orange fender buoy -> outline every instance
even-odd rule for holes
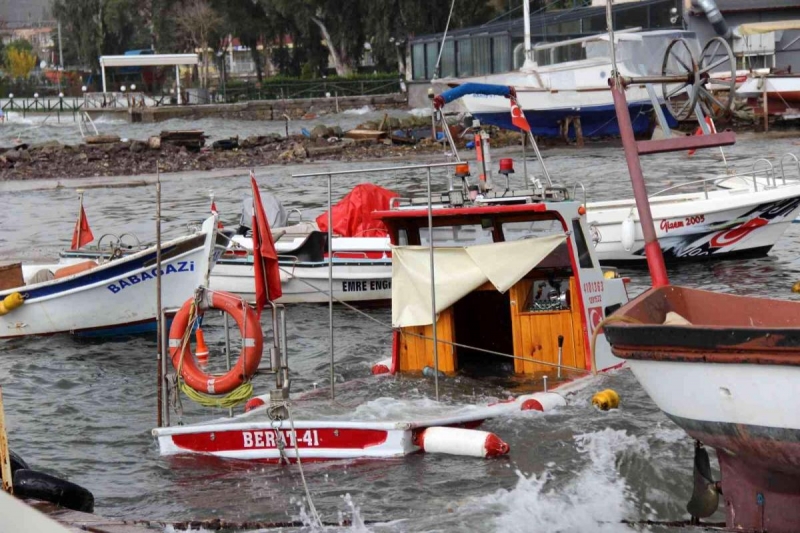
[[[232,316],[239,328],[243,341],[243,348],[235,365],[224,375],[209,375],[198,366],[198,362],[188,343],[183,343],[185,332],[191,327],[190,317],[194,299],[190,298],[183,305],[173,320],[170,330],[169,339],[170,355],[174,368],[180,371],[182,377],[188,386],[197,391],[214,395],[226,394],[232,391],[254,375],[261,360],[263,347],[263,335],[260,322],[256,313],[239,297],[229,293],[214,291],[207,291],[208,303],[205,307],[197,307],[197,312],[200,316],[207,308],[220,310]]]

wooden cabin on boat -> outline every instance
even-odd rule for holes
[[[601,271],[585,220],[585,209],[581,203],[567,200],[567,191],[558,187],[542,190],[489,192],[469,202],[460,190],[433,196],[432,206],[438,370],[447,374],[537,377],[546,374],[554,377],[571,372],[592,369],[591,339],[595,326],[628,300],[623,280],[613,270]],[[420,372],[427,367],[434,368],[432,313],[431,309],[430,242],[427,199],[400,199],[391,210],[372,213],[387,225],[393,246],[392,322],[395,329],[391,372]],[[603,335],[598,338],[595,367],[602,370],[621,362],[611,355]]]

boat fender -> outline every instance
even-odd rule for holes
[[[186,384],[196,391],[213,395],[228,394],[250,379],[256,372],[262,357],[263,347],[263,335],[258,315],[240,296],[220,291],[206,291],[206,300],[195,308],[195,298],[189,298],[177,313],[170,328],[169,339],[170,355],[174,368],[179,371]],[[209,375],[199,367],[196,356],[192,353],[189,342],[184,343],[184,336],[187,330],[193,326],[193,307],[199,316],[207,309],[217,309],[229,314],[234,318],[242,337],[242,348],[236,364],[224,375]]]
[[[626,251],[631,251],[635,243],[635,224],[632,213],[625,218],[621,224],[621,244]]]
[[[12,480],[13,482],[13,476],[17,470],[25,469],[29,469],[29,467],[25,461],[17,454],[12,450],[9,449],[10,468],[11,470]],[[0,483],[2,480],[2,469],[0,469]]]
[[[248,400],[245,405],[245,412],[249,412],[262,406],[266,404],[266,403],[262,398],[258,397],[253,397]]]
[[[15,292],[6,296],[0,303],[0,317],[8,313],[21,306],[24,302],[24,298],[20,292]]]
[[[564,397],[558,393],[548,392],[539,392],[520,397],[521,405],[520,410],[525,411],[534,410],[543,412],[547,412],[559,407],[566,406],[566,401]]]
[[[89,513],[94,511],[94,496],[90,491],[78,485],[45,473],[27,469],[19,469],[14,473],[13,487],[15,496],[22,498],[31,498],[46,501],[72,510]]]
[[[378,362],[373,365],[370,372],[374,375],[378,375],[389,374],[391,371],[391,357],[386,359]]]
[[[54,279],[60,279],[85,272],[98,266],[98,263],[92,260],[88,260],[86,261],[66,266],[60,268],[54,272]]]
[[[618,408],[620,403],[620,398],[617,392],[611,389],[606,389],[595,394],[592,398],[592,404],[600,410],[605,411]]]
[[[428,453],[441,453],[453,455],[476,457],[493,457],[507,454],[510,448],[508,444],[492,433],[479,430],[448,427],[431,427],[423,430],[415,435],[415,444]]]

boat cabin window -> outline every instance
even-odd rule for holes
[[[459,247],[493,243],[493,228],[490,223],[487,229],[481,224],[466,224],[462,225],[439,226],[433,228],[434,242],[434,247]],[[430,241],[428,227],[420,227],[419,231],[420,245],[428,245]]]
[[[397,231],[397,245],[402,246],[406,246],[409,244],[408,233],[407,229],[402,228]]]
[[[573,219],[572,224],[573,230],[573,234],[578,252],[578,257],[580,268],[593,268],[593,262],[587,244],[586,239],[582,230],[579,219]]]
[[[514,241],[528,238],[541,237],[557,234],[564,234],[564,229],[560,221],[555,219],[541,219],[539,220],[511,221],[502,223],[503,236],[505,241]]]
[[[569,277],[562,277],[558,276],[553,273],[546,278],[548,279],[535,280],[525,303],[524,311],[529,312],[557,311],[570,310],[570,300]]]

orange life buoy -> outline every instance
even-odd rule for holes
[[[260,321],[254,310],[250,308],[244,300],[233,294],[223,292],[207,291],[209,305],[202,309],[198,307],[197,313],[201,315],[206,308],[217,309],[229,314],[235,319],[243,339],[243,348],[235,365],[225,374],[220,376],[208,374],[201,370],[188,342],[184,343],[184,338],[187,328],[191,327],[190,321],[194,297],[187,300],[176,315],[170,328],[169,340],[170,354],[174,368],[179,371],[186,384],[196,391],[212,394],[225,394],[235,389],[255,374],[262,356],[263,338]]]

